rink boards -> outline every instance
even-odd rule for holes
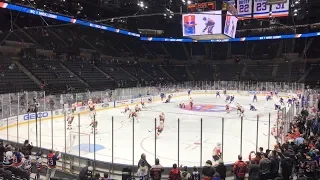
[[[135,105],[142,101],[147,101],[148,98],[152,98],[153,102],[161,100],[159,96],[147,96],[145,97],[116,101],[106,103],[102,103],[96,104],[96,111],[100,111],[105,110],[112,108],[120,108],[129,105]],[[17,116],[14,116],[6,118],[0,120],[0,130],[2,130],[24,124],[31,123],[36,121],[36,113],[29,113],[21,115]],[[39,112],[37,114],[38,119],[41,119],[41,121],[60,118],[64,117],[65,112],[69,109],[56,109],[58,110]],[[270,93],[266,91],[232,91],[227,90],[227,93],[231,95],[249,96],[255,94],[258,96],[265,96]],[[191,94],[199,95],[204,94],[214,94],[218,91],[222,94],[223,90],[193,90]],[[188,96],[187,90],[180,90],[180,92],[172,93],[167,93],[165,95],[172,94],[174,99],[176,97]],[[78,106],[76,112],[79,114],[87,114],[89,111],[88,106]],[[278,95],[282,97],[296,96],[296,93],[291,93],[279,92]]]

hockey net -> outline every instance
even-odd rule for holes
[[[79,150],[83,152],[87,152],[89,153],[91,149],[90,148],[90,134],[84,133],[82,133],[70,131],[68,140],[67,141],[67,149],[69,153],[72,153],[79,152]]]

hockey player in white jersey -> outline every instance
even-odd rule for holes
[[[27,172],[28,172],[29,175],[31,172],[31,166],[32,168],[31,159],[29,156],[29,155],[25,155],[23,159],[22,158],[22,162],[21,169],[22,169]]]
[[[6,168],[12,165],[13,163],[13,154],[11,145],[7,145],[6,148],[7,150],[4,154],[3,167]]]

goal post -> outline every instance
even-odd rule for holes
[[[87,152],[89,153],[91,149],[90,148],[91,145],[90,140],[90,134],[78,132],[70,131],[68,140],[67,141],[67,149],[69,153],[80,152],[78,151]]]

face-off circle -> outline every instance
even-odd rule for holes
[[[190,105],[186,105],[186,109],[185,107],[184,110],[192,111],[203,112],[225,112],[226,110],[226,106],[224,105],[205,104],[194,104],[192,109],[191,110]],[[232,111],[236,110],[236,108],[232,107],[231,106],[229,110]]]

